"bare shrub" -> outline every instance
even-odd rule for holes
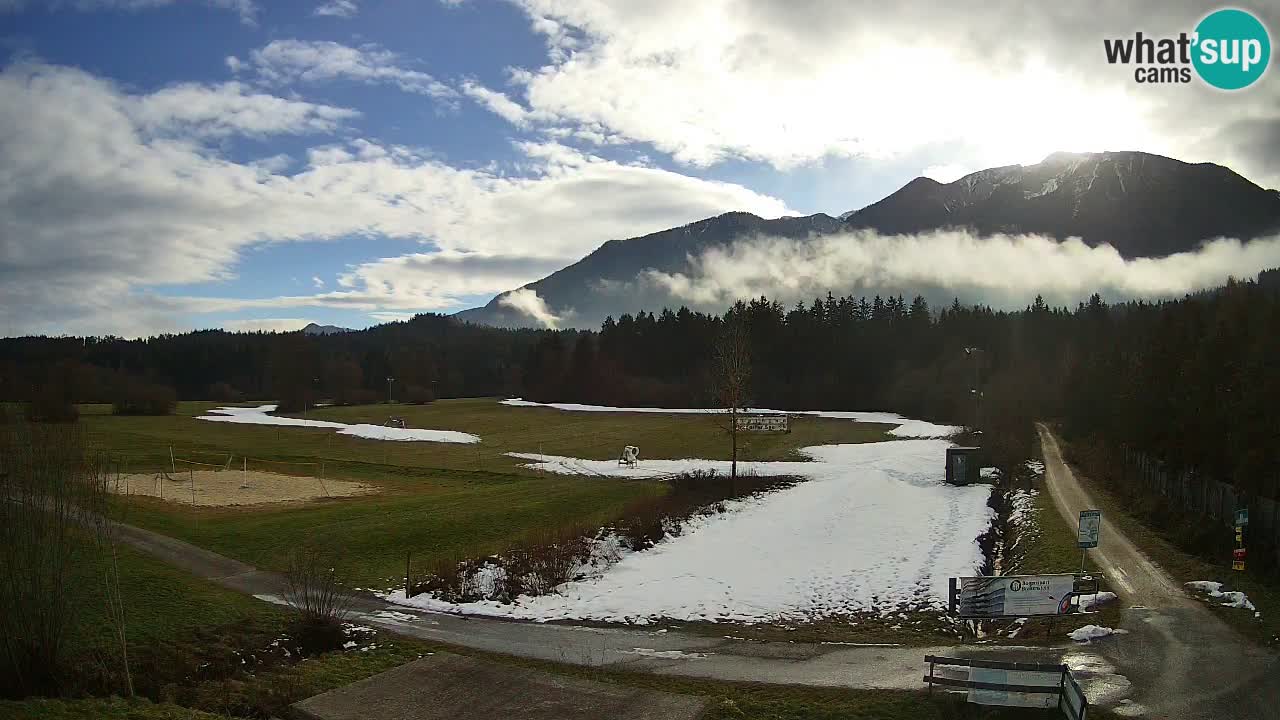
[[[66,388],[51,382],[40,388],[34,392],[26,408],[25,417],[29,422],[54,423],[66,423],[75,422],[79,416],[79,411],[66,389]]]
[[[229,383],[224,381],[220,381],[211,384],[208,388],[206,392],[208,399],[219,402],[240,402],[244,400],[244,394]]]
[[[409,404],[422,405],[432,403],[435,398],[430,389],[422,385],[410,384],[403,389],[400,394],[400,398],[401,402]]]
[[[351,607],[352,597],[341,586],[330,557],[311,546],[302,546],[291,553],[282,597],[293,610],[296,616],[292,629],[292,634],[306,653],[317,653],[340,648],[345,639],[343,624]]]
[[[73,582],[77,567],[93,567],[102,557],[99,551],[111,541],[110,536],[96,537],[93,530],[110,525],[104,520],[107,495],[101,465],[87,459],[83,429],[77,424],[31,424],[0,407],[5,416],[0,424],[0,692],[6,695],[56,694],[65,679],[62,654],[66,633],[93,603],[97,585]]]
[[[113,400],[113,415],[165,415],[172,414],[176,407],[176,392],[168,386],[138,378],[129,377],[121,380]]]

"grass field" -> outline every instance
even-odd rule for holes
[[[381,405],[320,409],[307,416],[346,422],[379,422],[392,414],[405,418],[409,426],[459,430],[482,436],[480,445],[379,441],[339,435],[330,430],[207,422],[193,419],[218,404],[182,402],[175,417],[115,417],[104,407],[83,407],[82,418],[93,446],[118,458],[128,473],[167,468],[171,446],[176,457],[215,464],[246,457],[282,472],[317,474],[321,462],[325,476],[379,485],[379,495],[296,505],[263,505],[250,508],[196,508],[144,498],[120,501],[125,520],[264,568],[283,569],[289,551],[305,540],[333,550],[335,565],[351,585],[384,588],[404,577],[405,553],[411,553],[415,566],[425,567],[441,557],[478,557],[495,553],[538,531],[587,522],[606,524],[632,503],[667,491],[662,484],[650,481],[603,481],[594,478],[537,474],[502,454],[513,450],[612,459],[624,444],[639,444],[643,457],[724,457],[728,444],[712,418],[697,416],[561,412],[553,409],[507,407],[492,399],[442,400],[427,406]],[[802,417],[789,435],[754,436],[742,453],[744,459],[788,458],[801,446],[882,440],[887,426]]]
[[[953,697],[915,692],[830,689],[712,682],[609,669],[589,668],[509,657],[381,634],[376,637],[376,650],[325,653],[294,664],[240,664],[240,658],[254,659],[287,629],[287,611],[185,575],[159,561],[121,547],[122,590],[127,606],[131,657],[139,698],[93,697],[0,701],[0,719],[41,717],[59,720],[190,720],[284,716],[289,703],[381,672],[432,652],[462,652],[495,662],[515,664],[598,681],[703,696],[710,707],[704,719],[786,720],[803,718],[904,720],[908,718],[1007,718],[1042,717],[1034,712],[970,707]],[[106,694],[120,677],[104,677],[94,669],[113,651],[97,609],[88,606],[67,643],[69,665],[81,673],[78,692]]]

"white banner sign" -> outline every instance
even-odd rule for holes
[[[974,618],[1017,617],[1043,616],[1065,614],[1070,606],[1070,598],[1074,590],[1075,579],[1072,574],[1056,575],[976,577],[960,579],[959,598],[959,613],[961,617]]]
[[[740,415],[737,418],[737,427],[738,431],[755,432],[789,432],[789,415]]]

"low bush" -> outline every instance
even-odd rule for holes
[[[176,393],[171,387],[138,378],[127,378],[122,380],[117,388],[113,404],[113,415],[148,415],[152,416],[173,414],[177,402]]]
[[[307,655],[341,648],[345,638],[344,622],[348,613],[352,599],[342,587],[333,568],[333,561],[314,548],[304,546],[295,550],[291,556],[285,576],[284,599],[293,610],[296,617],[290,627],[290,633]]]
[[[49,384],[34,393],[31,400],[26,406],[25,415],[26,419],[32,422],[58,423],[75,422],[79,417],[78,409],[64,389]]]
[[[428,404],[434,401],[434,396],[429,388],[419,385],[408,385],[402,390],[400,400],[405,403],[410,404],[421,405]]]

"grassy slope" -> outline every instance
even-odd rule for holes
[[[1076,572],[1080,567],[1080,551],[1076,544],[1077,536],[1076,529],[1064,521],[1047,492],[1042,489],[1036,496],[1033,517],[1034,534],[1032,538],[1024,538],[1021,547],[1023,554],[1016,570],[1018,574],[1046,574]],[[1023,630],[1018,633],[1017,641],[1063,642],[1067,632],[1087,624],[1095,624],[1112,627],[1119,623],[1121,608],[1120,603],[1112,603],[1096,613],[1054,619],[1038,618],[1029,620]],[[1099,568],[1092,558],[1086,558],[1085,568],[1087,572],[1098,572]],[[1105,579],[1099,589],[1106,590]]]
[[[316,656],[296,665],[262,664],[257,672],[247,672],[240,658],[266,648],[286,631],[291,616],[283,609],[186,574],[148,556],[120,546],[118,553],[132,673],[140,698],[132,702],[114,699],[41,700],[0,703],[0,717],[137,718],[204,717],[187,708],[232,715],[278,713],[289,703],[396,666],[421,655],[419,646],[382,634],[375,641],[379,647],[369,652],[337,652]],[[118,652],[97,596],[97,579],[88,560],[76,564],[72,586],[87,593],[68,632],[64,647],[65,689],[73,695],[123,693],[125,687]]]
[[[385,491],[375,496],[296,506],[265,506],[249,510],[198,510],[150,499],[130,501],[125,520],[263,567],[282,569],[288,551],[305,538],[338,551],[335,562],[352,584],[382,586],[403,576],[406,551],[413,553],[416,564],[457,555],[478,556],[498,551],[534,531],[585,521],[604,523],[616,517],[628,503],[666,490],[659,483],[615,481],[532,473],[501,454],[512,450],[613,458],[624,443],[640,444],[644,457],[715,456],[722,453],[725,441],[712,421],[704,417],[633,414],[567,413],[549,409],[505,407],[490,399],[444,400],[429,406],[370,406],[324,409],[312,414],[344,421],[382,421],[391,413],[406,417],[410,426],[464,430],[482,436],[480,447],[432,443],[392,443],[341,436],[327,430],[205,422],[193,419],[214,403],[181,403],[177,417],[113,417],[86,407],[84,420],[95,446],[120,457],[131,472],[167,466],[170,445],[178,457],[224,464],[228,455],[269,460],[324,463],[324,475],[379,484]],[[743,457],[787,457],[803,445],[881,440],[885,426],[804,418],[789,435],[755,436]],[[303,465],[284,466],[282,471],[315,472]]]
[[[98,698],[72,700],[52,699],[34,699],[22,701],[0,701],[0,720],[13,720],[37,718],[44,720],[215,720],[222,716],[199,711],[168,703],[157,704],[145,699],[126,700],[114,697],[102,699]]]
[[[213,678],[192,679],[194,667],[235,651],[261,649],[284,629],[288,617],[281,609],[185,575],[157,561],[125,549],[120,554],[137,682],[151,685],[150,699],[93,698],[0,702],[0,718],[48,717],[58,719],[161,720],[281,714],[291,702],[370,676],[428,653],[446,651],[473,654],[495,662],[516,664],[594,680],[703,696],[710,702],[706,719],[747,718],[779,720],[806,718],[997,718],[1042,717],[1017,711],[999,712],[964,706],[955,699],[916,692],[867,691],[710,682],[623,671],[596,669],[514,658],[380,634],[375,651],[329,653],[294,665]],[[74,666],[82,668],[92,662],[89,658],[110,648],[105,631],[91,607],[67,645]],[[159,654],[165,664],[148,666],[148,656]],[[139,677],[150,672],[164,677]]]

